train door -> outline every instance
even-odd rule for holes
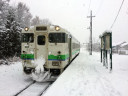
[[[47,42],[48,42],[47,38],[47,34],[42,33],[38,33],[36,36],[36,44],[35,42],[36,46],[35,44],[36,48],[36,54],[35,54],[37,59],[40,58],[44,57],[46,61],[48,56],[47,55]]]
[[[71,62],[72,58],[72,50],[71,43],[72,45],[71,41],[72,43],[72,38],[69,38],[69,62]]]

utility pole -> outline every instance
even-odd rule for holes
[[[90,29],[90,38],[89,43],[90,51],[90,55],[92,55],[92,17],[96,17],[94,16],[92,16],[92,9],[90,12],[90,16],[87,16],[87,18],[90,18],[90,27],[87,29]]]

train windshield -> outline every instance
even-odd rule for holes
[[[65,43],[66,41],[66,34],[64,33],[50,33],[49,36],[49,42],[52,43]]]
[[[27,42],[31,43],[34,42],[34,34],[32,33],[22,33],[22,42]]]

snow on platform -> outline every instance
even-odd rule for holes
[[[94,51],[92,56],[89,55],[89,53],[83,50],[82,51],[80,54],[72,63],[61,75],[50,88],[46,92],[43,96],[128,96],[128,56],[114,55],[113,56],[113,71],[110,73],[106,68],[102,66],[104,64],[100,63],[100,53],[94,53]]]

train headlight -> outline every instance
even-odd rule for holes
[[[58,27],[57,25],[55,28],[56,31],[59,31],[60,29],[59,25]]]
[[[25,27],[24,30],[27,31],[30,29],[27,27]]]

